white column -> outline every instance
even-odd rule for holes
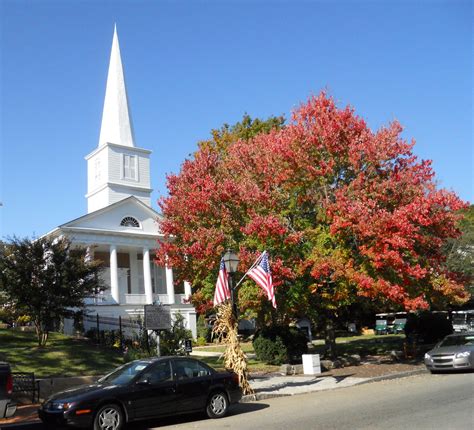
[[[150,261],[150,254],[148,248],[143,248],[143,267],[144,281],[144,285],[146,300],[146,304],[153,304],[153,295],[151,278]]]
[[[192,292],[191,284],[187,281],[185,281],[184,284],[184,290],[185,298],[187,299],[191,296]]]
[[[168,304],[175,304],[174,287],[173,273],[172,268],[168,267],[166,267],[166,284],[168,299]]]
[[[85,261],[88,262],[92,262],[94,259],[94,248],[90,246],[89,245],[86,249]]]
[[[110,245],[110,274],[111,278],[110,280],[111,290],[111,294],[114,301],[119,304],[120,303],[119,298],[118,272],[117,253],[117,249],[115,245]]]
[[[133,294],[137,294],[138,292],[138,268],[137,251],[136,249],[132,249],[129,254],[130,256],[130,267],[131,289],[131,293]]]

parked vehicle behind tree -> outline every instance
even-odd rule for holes
[[[0,419],[8,418],[14,415],[16,411],[16,403],[12,401],[13,385],[13,379],[11,371],[9,364],[4,362],[0,362]]]
[[[451,318],[454,332],[461,332],[474,331],[474,310],[462,310],[458,311],[452,311]]]

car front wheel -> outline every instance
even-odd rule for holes
[[[226,394],[223,392],[214,392],[209,398],[207,404],[206,411],[209,418],[220,418],[226,415],[228,408],[228,402]]]
[[[101,407],[96,414],[94,420],[94,430],[120,430],[123,426],[123,414],[119,406],[113,404],[109,404]]]

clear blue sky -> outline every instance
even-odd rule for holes
[[[464,199],[473,202],[473,119],[472,102],[473,10],[471,1],[217,1],[100,1],[1,0],[1,150],[0,237],[41,235],[61,224],[86,214],[86,164],[84,157],[97,146],[114,21],[117,23],[137,146],[153,151],[151,160],[153,200],[166,193],[166,173],[178,171],[183,160],[196,150],[196,143],[224,123],[234,124],[246,111],[253,117],[267,117],[272,114],[286,116],[310,95],[326,89],[343,105],[350,103],[374,130],[396,118],[405,126],[404,137],[416,139],[415,153],[422,158],[432,159],[440,186],[456,191]]]

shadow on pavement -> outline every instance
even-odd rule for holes
[[[125,430],[144,430],[152,428],[157,428],[185,423],[189,423],[197,421],[201,421],[209,419],[204,413],[196,413],[192,414],[189,414],[177,416],[172,416],[153,420],[136,422],[128,424],[125,428]],[[228,416],[232,416],[249,413],[268,408],[270,405],[259,402],[257,403],[246,403],[233,405],[229,411]],[[40,422],[34,422],[36,423],[0,424],[0,430],[49,430],[47,426]],[[70,430],[70,428],[57,426],[53,430]]]
[[[126,426],[126,430],[144,430],[152,428],[156,428],[200,421],[204,421],[210,419],[203,413],[195,413],[193,414],[189,414],[176,416],[172,416],[153,420],[131,423]],[[245,403],[233,405],[229,411],[228,416],[234,416],[246,413],[249,413],[268,408],[270,405],[259,402],[257,403]],[[225,423],[225,417],[221,419]]]

